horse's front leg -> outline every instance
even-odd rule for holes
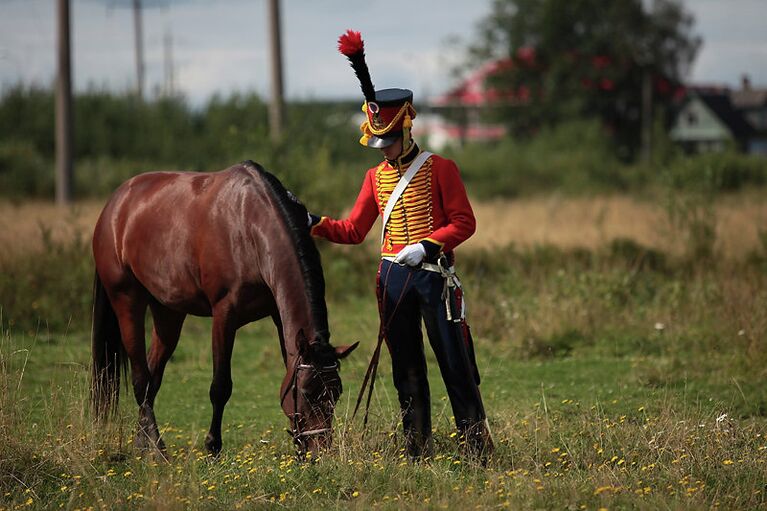
[[[214,308],[213,315],[212,341],[213,363],[213,378],[210,389],[210,395],[213,411],[210,429],[205,441],[205,446],[208,452],[213,455],[218,455],[222,447],[221,427],[224,409],[232,393],[231,367],[232,353],[236,330],[235,316],[231,304],[220,304]]]

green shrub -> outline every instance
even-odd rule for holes
[[[25,143],[31,145],[34,151],[46,159],[53,159],[55,147],[54,142],[54,97],[51,90],[37,87],[16,86],[3,91],[0,101],[0,132],[4,141],[8,142],[12,141]]]
[[[84,233],[77,234],[71,242],[63,243],[53,241],[49,230],[42,229],[43,249],[34,253],[22,254],[14,258],[0,260],[0,304],[3,329],[11,327],[16,331],[28,333],[63,332],[73,329],[82,331],[89,328],[91,313],[91,296],[94,272],[88,241]]]
[[[684,190],[708,193],[735,191],[747,186],[760,186],[767,183],[767,161],[762,157],[745,155],[731,151],[716,153],[710,153],[687,157],[677,158],[663,168],[660,177],[661,183],[674,190]]]
[[[460,149],[452,149],[447,152],[448,156],[456,160],[472,193],[481,197],[508,196],[554,190],[577,192],[624,189],[628,184],[621,164],[614,154],[608,138],[598,123],[590,121],[577,121],[563,124],[554,128],[544,130],[530,140],[505,139],[497,144],[472,144]]]
[[[54,179],[53,166],[45,159],[37,151],[30,143],[11,140],[0,142],[0,195],[11,198],[48,196],[52,196],[54,187]]]
[[[107,195],[120,183],[136,173],[160,169],[208,171],[220,170],[245,159],[254,160],[278,176],[313,211],[323,214],[337,214],[353,204],[365,170],[381,160],[380,152],[362,148],[357,142],[359,133],[351,118],[359,110],[356,102],[294,102],[287,105],[283,139],[274,142],[269,136],[267,104],[255,93],[236,93],[227,97],[215,96],[199,108],[194,108],[182,98],[162,98],[141,102],[132,96],[91,89],[75,97],[75,192],[77,196]],[[507,138],[496,143],[478,143],[443,151],[444,155],[458,162],[470,194],[479,198],[505,197],[554,191],[575,194],[650,189],[734,191],[746,186],[767,184],[767,164],[764,159],[731,152],[687,157],[677,151],[657,132],[654,159],[651,164],[625,164],[620,158],[611,137],[597,121],[577,120],[544,129],[530,139]],[[53,196],[53,93],[44,89],[17,87],[7,90],[0,99],[0,183],[3,196]]]

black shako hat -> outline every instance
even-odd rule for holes
[[[403,146],[409,137],[412,126],[412,119],[416,117],[416,112],[412,104],[413,100],[413,92],[407,89],[393,88],[375,90],[365,61],[364,44],[360,33],[350,30],[338,37],[338,50],[347,57],[360,82],[365,101],[362,108],[366,115],[366,119],[361,125],[362,136],[359,141],[364,146],[375,148],[384,148],[394,143],[398,137],[403,137]]]

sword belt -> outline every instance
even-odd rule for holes
[[[452,290],[457,289],[462,289],[461,283],[455,271],[454,265],[448,266],[448,262],[446,257],[442,254],[438,259],[436,264],[423,262],[419,265],[411,268],[418,270],[424,270],[440,274],[445,280],[442,294],[442,298],[445,302],[447,314],[447,320],[458,323],[465,319],[466,309],[466,305],[465,298],[461,299],[461,304],[460,311],[454,311],[454,300],[452,300]],[[387,256],[381,258],[394,263],[395,257]],[[395,263],[404,266],[400,263]]]

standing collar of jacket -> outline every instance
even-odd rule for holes
[[[407,150],[397,158],[393,160],[386,159],[389,165],[394,168],[403,168],[409,165],[421,151],[418,146],[414,141]]]

